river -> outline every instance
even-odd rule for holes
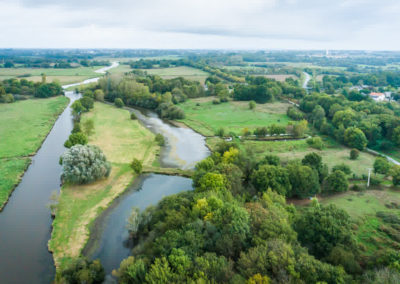
[[[70,99],[69,105],[59,117],[39,150],[32,160],[20,183],[14,191],[4,209],[0,214],[0,283],[50,283],[54,278],[55,269],[52,256],[47,247],[47,243],[50,238],[52,221],[49,208],[46,206],[53,191],[59,190],[61,169],[59,158],[65,150],[63,145],[72,130],[73,125],[70,105],[80,96],[72,92],[66,92],[66,96]]]
[[[305,79],[303,83],[302,88],[306,89],[307,91],[308,89],[308,84],[311,79],[311,77],[307,72],[303,72],[304,76],[305,74]]]
[[[55,275],[55,270],[52,256],[47,247],[47,243],[51,236],[51,227],[52,221],[49,208],[46,206],[53,191],[59,191],[61,170],[59,163],[59,158],[65,150],[63,144],[68,137],[73,127],[71,110],[70,105],[81,95],[70,91],[65,91],[66,96],[70,99],[69,105],[59,117],[39,150],[32,160],[20,183],[16,188],[10,198],[8,203],[0,214],[0,283],[51,283]],[[142,209],[152,204],[156,204],[162,197],[185,190],[192,190],[191,179],[173,176],[151,174],[141,176],[132,186],[107,209],[97,221],[87,249],[96,257],[101,259],[107,272],[117,267],[122,259],[129,255],[131,249],[126,245],[127,233],[125,227],[126,219],[134,205]],[[156,113],[132,109],[137,115],[142,124],[155,133],[162,133],[166,138],[166,145],[162,153],[161,161],[164,166],[178,167],[184,169],[192,168],[196,162],[208,156],[209,152],[205,144],[205,138],[192,130],[173,126],[158,118]],[[89,83],[95,82],[100,78],[92,78],[79,83],[62,86],[64,89]],[[101,74],[119,65],[117,61],[110,66],[96,71]]]
[[[123,195],[116,199],[110,207],[106,209],[96,221],[91,229],[91,236],[84,250],[84,255],[92,259],[99,259],[107,272],[107,283],[113,282],[110,272],[119,267],[120,262],[131,254],[132,245],[129,241],[129,234],[126,228],[127,220],[131,212],[133,207],[138,207],[141,211],[149,206],[154,205],[164,197],[173,194],[193,189],[191,179],[181,177],[155,174],[140,176],[135,182]],[[194,167],[197,162],[207,157],[210,153],[208,148],[206,147],[205,138],[191,129],[178,127],[172,125],[167,122],[160,119],[154,112],[150,111],[127,108],[134,112],[143,125],[154,133],[161,133],[166,139],[166,145],[162,151],[161,160],[162,165],[166,167],[177,167],[183,169],[190,169]]]

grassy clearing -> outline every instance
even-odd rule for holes
[[[283,163],[294,159],[301,159],[308,153],[315,152],[321,155],[324,163],[326,163],[330,169],[335,165],[344,163],[350,167],[355,174],[359,176],[363,174],[367,174],[368,172],[367,168],[371,168],[375,159],[373,155],[361,151],[359,158],[356,160],[350,160],[349,157],[350,149],[343,146],[328,138],[324,138],[324,142],[325,148],[321,151],[309,147],[305,140],[271,141],[248,141],[240,142],[240,147],[248,147],[253,150],[257,157],[261,158],[268,154],[278,155]],[[222,140],[218,138],[208,138],[207,143],[212,150],[218,142]]]
[[[154,135],[140,124],[137,120],[131,120],[128,110],[118,109],[113,106],[95,102],[94,110],[83,116],[82,121],[93,119],[95,133],[89,137],[89,143],[100,147],[112,164],[112,171],[109,178],[101,180],[89,185],[79,186],[64,186],[61,191],[56,217],[53,226],[52,238],[49,243],[49,247],[53,252],[54,259],[58,267],[66,262],[71,257],[79,256],[89,237],[89,226],[104,209],[131,184],[135,176],[129,165],[133,158],[141,159],[145,167],[151,167],[160,149],[154,140]]]
[[[202,83],[204,83],[206,78],[210,75],[210,74],[199,69],[194,68],[185,66],[181,66],[179,67],[164,68],[154,69],[143,69],[144,72],[145,70],[148,74],[153,75],[157,75],[165,79],[170,79],[178,77],[182,77],[189,80],[198,81]]]
[[[370,190],[363,192],[354,192],[350,191],[343,194],[333,196],[321,200],[321,203],[326,204],[334,204],[340,208],[348,212],[350,216],[354,219],[357,225],[355,229],[356,233],[356,237],[363,250],[366,255],[370,255],[377,250],[388,248],[399,249],[400,245],[400,242],[395,240],[391,235],[387,233],[389,231],[396,232],[397,228],[391,228],[391,225],[387,223],[376,215],[377,212],[388,212],[400,217],[400,210],[389,206],[391,204],[400,204],[400,191],[393,189],[387,189],[383,190]]]
[[[181,121],[190,127],[206,136],[213,136],[218,128],[223,128],[228,132],[233,132],[240,135],[244,127],[253,130],[257,127],[266,126],[273,124],[287,125],[290,120],[286,113],[287,109],[290,105],[287,103],[278,102],[262,104],[257,104],[256,110],[250,110],[247,102],[242,102],[230,101],[226,103],[222,103],[217,105],[212,104],[213,98],[190,99],[184,103],[179,105],[185,112],[186,118]]]
[[[68,98],[59,96],[61,97],[46,99],[35,99],[17,102],[10,104],[0,104],[0,205],[0,209],[4,206],[12,191],[19,182],[20,178],[29,164],[31,160],[29,156],[34,154],[40,146],[53,125],[56,119],[66,106],[68,102]]]

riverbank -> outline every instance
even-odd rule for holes
[[[101,180],[89,185],[75,186],[62,186],[55,219],[53,223],[52,237],[49,243],[49,248],[53,253],[56,266],[59,267],[66,263],[69,259],[80,255],[90,235],[90,225],[101,213],[105,209],[132,184],[136,177],[129,165],[133,158],[140,159],[145,167],[152,167],[160,153],[160,148],[155,141],[155,135],[140,124],[138,120],[131,120],[129,111],[112,106],[96,102],[93,110],[82,117],[82,122],[91,119],[94,123],[94,133],[89,136],[89,143],[100,147],[112,165],[112,170],[109,178]]]
[[[66,107],[69,100],[63,96],[46,99],[34,99],[21,101],[11,104],[0,104],[0,119],[1,123],[0,128],[0,171],[2,174],[0,176],[0,211],[2,211],[11,195],[14,190],[20,182],[22,177],[32,161],[32,157],[37,153],[46,137],[50,132],[56,120]]]

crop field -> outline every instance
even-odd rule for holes
[[[154,139],[154,134],[147,130],[136,120],[131,120],[129,112],[112,106],[96,102],[94,109],[82,117],[82,122],[92,118],[94,125],[94,132],[89,138],[89,144],[96,145],[100,147],[112,165],[110,177],[88,185],[70,186],[64,186],[61,191],[55,220],[53,224],[53,232],[49,246],[53,253],[55,261],[58,267],[68,261],[70,257],[79,256],[89,237],[89,227],[93,220],[119,195],[131,184],[135,176],[130,166],[131,159],[136,158],[142,161],[144,166],[151,166],[159,153],[160,149]]]
[[[32,99],[23,101],[19,101],[11,104],[0,104],[0,174],[0,208],[4,205],[16,184],[30,162],[30,156],[36,152],[53,125],[58,116],[64,109],[69,101],[66,97],[60,96],[55,98],[45,99]]]
[[[189,80],[198,81],[202,83],[204,83],[206,79],[209,75],[210,74],[199,69],[194,68],[185,66],[182,66],[178,67],[165,68],[153,69],[141,69],[151,75],[157,75],[165,79],[170,79],[178,77],[182,77]]]
[[[198,132],[206,136],[213,136],[219,128],[224,128],[227,133],[232,132],[241,135],[243,128],[247,128],[252,131],[257,127],[267,126],[273,124],[286,125],[290,120],[286,113],[287,109],[290,105],[287,103],[278,102],[262,104],[258,104],[254,110],[249,110],[248,102],[242,102],[232,101],[215,105],[211,101],[216,98],[207,97],[209,98],[192,99],[178,106],[185,111],[186,118],[181,121]]]

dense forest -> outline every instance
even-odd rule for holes
[[[275,156],[267,156],[257,163],[250,149],[240,150],[233,144],[223,142],[211,156],[198,164],[193,178],[195,190],[164,198],[157,206],[147,208],[143,213],[133,210],[128,227],[136,245],[130,257],[122,261],[120,268],[114,274],[120,283],[208,283],[329,283],[382,283],[387,280],[399,280],[398,263],[400,255],[394,250],[380,251],[366,259],[361,253],[352,232],[352,223],[348,214],[332,205],[324,206],[315,201],[310,207],[298,209],[286,203],[285,196],[309,196],[320,190],[321,181],[329,173],[317,154],[309,154],[301,161],[293,161],[285,165]],[[325,178],[324,190],[341,190],[340,182],[344,174],[341,170],[335,169]]]

